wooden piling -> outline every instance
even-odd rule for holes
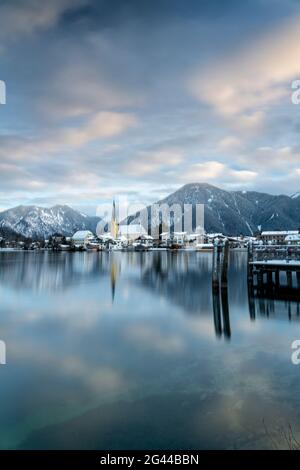
[[[253,265],[251,264],[253,260],[253,246],[252,242],[249,242],[247,250],[247,274],[248,282],[252,283],[253,281]]]
[[[223,326],[223,330],[225,338],[230,339],[231,335],[230,320],[229,313],[228,292],[227,284],[226,287],[221,287],[221,296],[222,308]]]
[[[267,279],[268,287],[272,287],[273,281],[273,272],[270,270],[268,270],[267,273]]]
[[[219,280],[220,260],[220,255],[218,239],[214,241],[213,257],[213,261],[212,278],[213,289],[219,289]]]
[[[300,289],[300,272],[299,270],[296,274],[297,282],[297,288]]]
[[[286,274],[287,282],[287,286],[290,288],[292,288],[292,273],[291,271],[287,271]]]
[[[212,278],[212,290],[213,310],[215,331],[217,336],[220,337],[222,334],[221,311],[220,294],[220,255],[219,242],[216,238],[214,241],[213,257]]]
[[[228,269],[229,247],[228,239],[221,243],[215,239],[214,244],[213,259],[212,282],[213,306],[215,331],[217,336],[221,336],[222,332],[226,338],[230,338],[231,334],[229,315],[228,292]]]
[[[255,305],[254,295],[254,291],[253,276],[252,278],[248,278],[248,301],[250,318],[251,320],[255,320],[256,316]]]
[[[214,319],[215,333],[219,338],[222,334],[221,312],[221,308],[219,290],[220,289],[216,290],[213,287],[212,295],[213,293],[213,311]]]
[[[275,282],[276,288],[279,288],[280,286],[280,272],[281,271],[277,270],[275,272]]]
[[[227,239],[223,242],[222,247],[222,255],[221,274],[221,288],[223,289],[227,289],[228,283],[228,268],[229,248],[229,243]]]

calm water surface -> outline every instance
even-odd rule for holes
[[[152,449],[272,448],[272,440],[269,434],[275,432],[278,445],[284,446],[279,427],[291,426],[296,437],[300,437],[300,368],[291,364],[291,341],[300,338],[300,326],[296,303],[255,301],[256,312],[250,316],[246,278],[246,254],[231,253],[229,284],[229,315],[220,319],[214,313],[211,289],[211,254],[186,252],[118,253],[68,253],[0,252],[0,338],[7,344],[7,365],[0,367],[0,448],[57,449]]]

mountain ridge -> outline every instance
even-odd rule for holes
[[[11,238],[15,233],[17,236],[29,239],[44,239],[58,233],[65,236],[71,236],[76,230],[88,230],[95,231],[100,218],[86,215],[66,205],[56,205],[49,208],[32,205],[20,205],[4,211],[0,213],[0,235],[6,237],[8,232]]]
[[[166,197],[157,202],[156,204],[179,204],[182,206],[185,204],[204,204],[204,224],[206,232],[222,232],[227,235],[251,235],[262,230],[271,230],[298,229],[300,226],[300,197],[293,197],[282,194],[278,195],[272,195],[267,193],[255,191],[227,191],[217,187],[208,183],[188,183]],[[135,214],[129,218],[133,220],[138,216]],[[147,209],[148,211],[152,206],[151,204]]]
[[[166,197],[160,200],[156,204],[188,204],[204,204],[204,223],[206,232],[222,232],[227,235],[252,235],[262,230],[295,230],[300,228],[300,193],[290,196],[282,194],[276,195],[255,191],[228,191],[207,183],[188,183]],[[32,205],[20,205],[0,213],[0,236],[13,236],[36,239],[47,238],[57,233],[70,237],[76,230],[90,230],[94,233],[100,218],[95,216],[89,216],[66,205],[56,205],[49,208]],[[137,219],[138,214],[133,214],[126,219],[130,223]]]

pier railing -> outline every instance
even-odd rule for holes
[[[249,262],[270,261],[274,260],[291,261],[300,261],[300,246],[290,245],[253,245],[249,247]]]
[[[299,297],[300,287],[300,246],[294,245],[250,245],[248,248],[248,287],[251,292],[255,290],[257,294],[262,295],[267,294],[273,298],[279,294],[281,290],[288,297],[292,297],[296,293]]]

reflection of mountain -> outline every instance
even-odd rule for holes
[[[179,252],[175,253],[167,252],[153,252],[151,257],[147,256],[147,263],[142,272],[142,282],[144,286],[156,291],[160,295],[166,298],[174,304],[183,308],[189,313],[195,313],[199,312],[208,314],[212,314],[213,310],[212,291],[211,277],[212,269],[212,254],[208,253],[197,253]],[[230,258],[229,273],[229,300],[238,305],[243,306],[245,301],[245,293],[247,292],[246,273],[246,256],[242,253],[232,253]]]
[[[50,291],[63,290],[85,279],[100,276],[108,272],[108,264],[107,257],[88,252],[78,253],[24,252],[13,253],[9,252],[3,252],[0,256],[1,263],[0,278],[1,284],[8,285],[15,289],[43,290]],[[17,255],[17,263],[14,261]]]
[[[81,253],[23,252],[1,252],[0,257],[0,284],[17,290],[40,291],[62,291],[93,280],[97,283],[99,279],[108,278],[112,291],[113,300],[123,277],[128,280],[133,292],[135,285],[141,285],[146,289],[152,291],[153,295],[163,298],[171,305],[180,307],[188,314],[210,315],[214,318],[217,334],[221,334],[226,327],[227,317],[220,317],[216,301],[212,295],[211,273],[212,267],[212,257],[211,253],[165,252],[137,253],[99,253],[85,252]],[[299,289],[293,289],[293,293],[284,288],[280,291],[268,296],[267,292],[254,291],[250,285],[249,294],[249,308],[251,319],[259,316],[269,318],[300,319],[300,294]],[[232,253],[230,257],[229,269],[228,296],[229,314],[241,310],[245,311],[245,303],[247,296],[246,255],[239,253]],[[226,305],[225,300],[221,298],[221,306],[223,310]]]
[[[166,252],[153,252],[151,259],[151,263],[143,271],[141,280],[144,286],[156,291],[157,294],[167,298],[171,302],[183,308],[190,313],[198,313],[196,312],[208,313],[212,310],[211,287],[211,268],[212,258],[209,253],[205,253],[201,254],[180,252],[176,253]]]

